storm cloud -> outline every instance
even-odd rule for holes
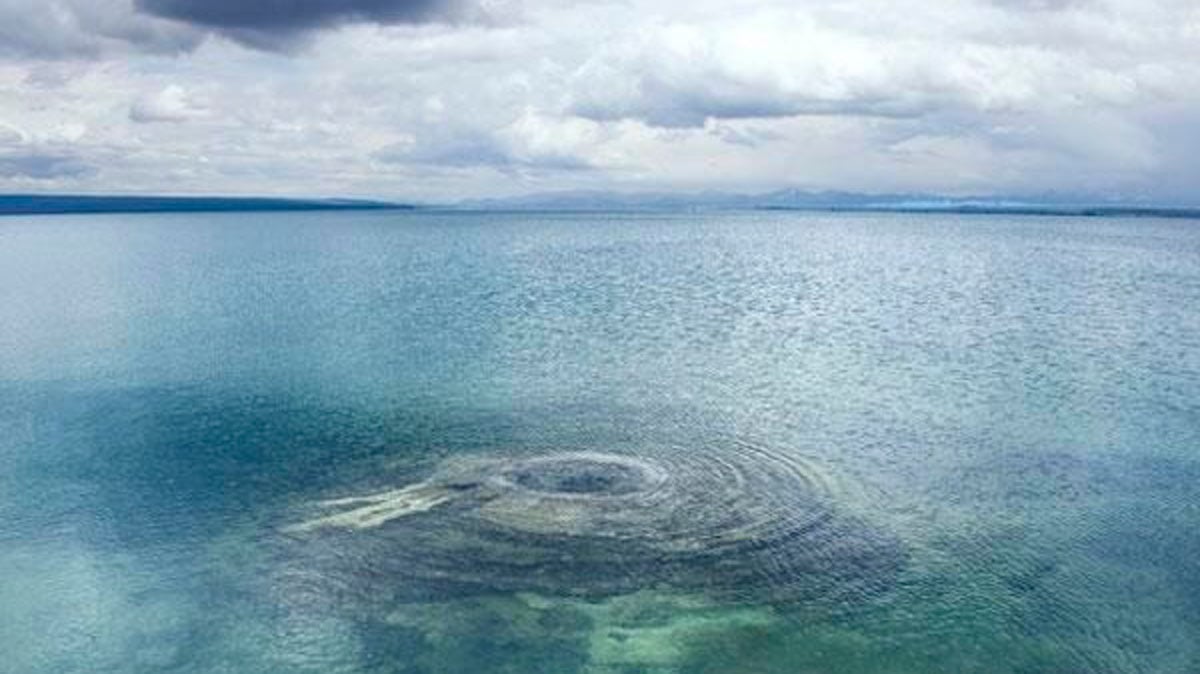
[[[270,48],[285,46],[314,30],[356,22],[369,22],[383,24],[417,24],[442,21],[455,21],[479,17],[479,9],[465,0],[278,0],[270,2],[249,2],[245,0],[137,0],[137,6],[145,13],[217,31],[251,46]]]

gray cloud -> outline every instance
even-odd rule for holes
[[[921,114],[933,103],[932,97],[923,92],[905,91],[899,88],[889,94],[869,92],[823,97],[819,94],[781,90],[772,86],[756,86],[752,83],[721,81],[698,74],[693,80],[685,82],[667,82],[653,73],[639,75],[637,91],[628,97],[611,96],[598,90],[586,90],[580,94],[571,111],[586,118],[602,121],[640,119],[653,126],[673,128],[703,126],[708,119],[744,119],[786,117],[801,115],[838,115],[880,117],[909,117]]]
[[[203,34],[184,25],[135,12],[130,0],[3,0],[0,4],[0,57],[47,59],[92,59],[116,52],[138,51],[170,54],[191,51],[203,40]]]
[[[95,168],[75,157],[58,154],[24,153],[26,154],[0,155],[0,177],[11,179],[25,179],[44,181],[62,178],[76,178],[93,173]]]
[[[1072,8],[1084,7],[1090,4],[1090,0],[989,0],[992,4],[1006,9],[1036,11],[1060,11]]]
[[[286,50],[298,45],[315,30],[356,22],[387,24],[417,24],[433,22],[479,21],[488,18],[488,12],[473,0],[0,0],[0,57],[48,59],[93,59],[134,51],[163,54],[179,54],[195,50],[209,33],[215,32],[259,49]]]
[[[718,123],[708,129],[708,133],[729,144],[750,148],[754,148],[783,139],[782,135],[765,129],[750,127],[738,127],[725,123]]]
[[[24,134],[17,129],[0,122],[0,146],[9,145],[15,145],[24,141]]]
[[[479,13],[464,0],[277,0],[269,2],[259,2],[244,0],[137,0],[138,7],[146,13],[217,31],[250,46],[268,49],[286,48],[311,31],[353,22],[371,22],[383,24],[414,24],[475,18]]]
[[[590,165],[581,158],[563,152],[537,151],[515,147],[493,134],[477,130],[461,129],[453,133],[426,133],[416,142],[391,144],[374,153],[374,159],[386,163],[416,165],[457,169],[478,168],[489,168],[504,172],[523,170],[573,171],[590,169]]]
[[[453,136],[434,140],[428,138],[412,143],[396,143],[383,148],[375,154],[375,158],[386,163],[406,163],[444,166],[454,168],[481,166],[501,167],[510,165],[515,161],[508,149],[490,135],[474,132],[463,132]]]

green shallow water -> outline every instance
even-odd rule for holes
[[[1186,220],[760,213],[533,215],[377,213],[48,216],[0,219],[0,672],[776,673],[1191,673],[1200,669],[1200,226]],[[298,525],[376,502],[344,501],[400,492],[386,519],[363,527]]]

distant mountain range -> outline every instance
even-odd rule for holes
[[[745,194],[711,191],[692,193],[579,191],[546,193],[494,199],[463,200],[453,206],[458,209],[481,210],[577,211],[626,210],[636,211],[709,210],[787,210],[980,213],[1067,215],[1135,215],[1173,217],[1200,217],[1200,207],[1164,206],[1142,203],[1093,200],[1052,195],[1028,198],[990,197],[953,197],[925,194],[870,194],[836,191],[812,191],[786,189],[759,194]]]
[[[179,212],[285,211],[344,210],[410,209],[414,206],[379,201],[344,199],[300,199],[259,197],[130,196],[74,195],[0,195],[0,215],[91,213]]]

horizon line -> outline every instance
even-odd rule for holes
[[[808,191],[789,189],[754,194],[713,192],[643,192],[567,191],[528,194],[508,197],[468,198],[447,202],[416,202],[357,197],[306,197],[259,195],[224,195],[97,193],[0,193],[0,216],[88,214],[353,210],[432,210],[444,212],[600,212],[739,211],[988,214],[1094,217],[1121,216],[1200,218],[1200,206],[1082,200],[1040,201],[1023,196],[955,197],[932,194],[874,194],[832,190]],[[813,198],[832,195],[859,200],[845,202],[773,203],[769,200],[782,194],[803,195]]]

